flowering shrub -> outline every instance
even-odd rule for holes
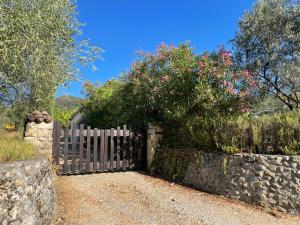
[[[149,122],[160,122],[167,127],[166,131],[171,133],[166,134],[170,145],[169,137],[174,136],[175,141],[181,139],[185,142],[189,137],[189,143],[201,142],[201,134],[205,133],[219,118],[246,113],[251,109],[251,97],[256,93],[256,84],[252,77],[252,74],[245,70],[238,70],[235,66],[230,52],[222,48],[217,52],[211,53],[195,54],[188,43],[175,47],[164,44],[158,45],[156,53],[138,52],[138,59],[132,64],[129,72],[119,81],[110,81],[100,87],[95,87],[91,85],[86,86],[87,99],[84,104],[86,116],[88,123],[102,127],[108,125],[112,126],[116,123],[128,123],[135,126]],[[213,140],[207,140],[214,135],[206,135],[204,143],[214,143]]]
[[[146,53],[139,53],[139,59],[133,64],[128,74],[128,82],[130,83],[132,91],[132,101],[137,103],[135,105],[136,112],[143,116],[146,121],[153,121],[157,122],[174,121],[179,123],[185,126],[196,117],[213,119],[219,116],[230,115],[249,111],[251,106],[250,102],[250,98],[256,89],[256,84],[251,75],[247,70],[239,71],[234,66],[230,52],[222,48],[218,52],[210,54],[206,53],[199,55],[194,54],[192,50],[188,44],[184,44],[177,47],[161,44],[157,49],[156,54]]]

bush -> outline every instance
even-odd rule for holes
[[[61,123],[62,127],[64,127],[68,126],[70,123],[70,119],[72,116],[78,109],[74,108],[75,109],[63,109],[55,108],[53,115],[54,120],[60,122],[60,125]]]
[[[9,161],[22,160],[27,159],[32,157],[36,154],[35,149],[33,145],[23,140],[22,136],[20,133],[14,132],[0,132],[0,162],[5,162]]]
[[[300,112],[297,110],[285,113],[279,113],[272,115],[256,116],[246,115],[235,117],[218,118],[214,120],[204,121],[200,119],[193,121],[190,125],[191,132],[198,145],[211,148],[216,148],[228,153],[245,152],[275,154],[288,154],[286,155],[300,154]]]
[[[95,86],[89,83],[85,83],[85,91],[87,98],[83,102],[83,109],[87,123],[93,127],[102,128],[110,128],[122,125],[127,123],[129,119],[128,116],[128,111],[130,108],[126,106],[124,99],[123,90],[125,84],[119,80],[111,80],[100,86]]]
[[[154,123],[161,123],[166,126],[170,125],[167,129],[174,129],[173,125],[179,126],[180,132],[183,137],[190,133],[183,133],[187,130],[187,124],[196,117],[211,119],[217,116],[230,115],[248,111],[252,94],[256,86],[251,74],[244,70],[243,71],[237,70],[233,63],[231,53],[222,48],[217,52],[211,53],[195,54],[189,44],[185,43],[177,47],[161,44],[155,53],[149,53],[139,52],[137,60],[133,63],[129,72],[123,76],[121,80],[112,80],[99,87],[89,84],[85,87],[87,95],[87,99],[84,103],[84,109],[85,115],[89,124],[100,127],[114,126],[122,123],[126,123],[135,127],[141,124],[145,125],[149,122]]]

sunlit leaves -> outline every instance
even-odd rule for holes
[[[14,105],[16,102],[21,103],[32,108],[49,110],[56,90],[58,86],[65,84],[66,81],[78,79],[79,72],[76,66],[79,62],[84,66],[89,66],[91,62],[99,58],[100,49],[91,45],[88,40],[80,40],[79,36],[81,32],[79,28],[81,25],[78,21],[75,1],[71,0],[0,0],[0,75],[0,101]]]

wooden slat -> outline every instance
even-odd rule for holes
[[[93,167],[93,171],[96,172],[97,170],[97,149],[98,143],[97,145],[98,135],[98,130],[96,127],[94,130],[94,148],[93,155],[94,153]]]
[[[52,155],[53,159],[54,159],[56,144],[56,140],[55,142],[56,138],[56,131],[57,133],[56,125],[56,121],[54,121],[53,124],[52,139]]]
[[[56,133],[57,131],[56,138],[56,142],[55,161],[56,165],[59,165],[59,161],[60,147],[60,138],[61,128],[60,123],[56,123],[57,130]]]
[[[120,167],[120,126],[118,126],[117,129],[117,160],[116,158],[117,162],[116,167],[119,171]]]
[[[76,146],[76,126],[74,123],[73,127],[72,138],[72,172],[74,175],[75,171],[75,162]]]
[[[115,136],[111,136],[110,139],[110,164],[111,162],[110,167],[110,169],[113,170],[114,168],[113,162],[114,160],[114,139],[113,137]],[[111,132],[109,133],[113,134],[114,133],[114,129],[112,128],[111,127]]]
[[[83,134],[84,126],[83,124],[80,124],[80,139],[79,152],[80,150],[79,154],[80,152],[79,157],[79,172],[82,172],[83,170],[83,144],[84,138]]]
[[[133,134],[131,130],[130,129],[129,142],[129,168],[131,169],[133,166]]]
[[[107,170],[108,168],[108,163],[106,162],[108,162],[107,158],[108,160],[108,132],[109,131],[105,130],[104,145],[104,170]]]
[[[87,129],[84,129],[83,134],[84,137],[88,136],[87,135]],[[76,136],[80,136],[80,131],[78,128],[76,131]],[[105,131],[109,131],[107,135],[107,136],[111,136],[111,134],[110,129],[106,129]],[[114,135],[116,138],[117,134],[117,130],[114,130],[113,136]],[[120,130],[120,136],[124,136],[123,130]],[[69,136],[72,136],[72,130],[69,130]],[[91,130],[91,136],[94,136],[94,132],[95,131]],[[127,136],[129,136],[129,131],[127,130],[128,131],[124,134]]]
[[[104,139],[105,137],[104,130],[100,130],[100,138],[101,142],[100,151],[100,170],[103,171],[104,169],[104,158],[105,146]]]
[[[99,130],[96,128],[92,130],[90,126],[85,130],[82,124],[78,130],[75,124],[71,130],[67,128],[63,129],[60,128],[58,123],[55,122],[53,132],[53,158],[55,163],[59,163],[59,154],[63,152],[64,154],[62,171],[66,174],[69,173],[74,174],[78,172],[92,172],[119,169],[125,170],[129,167],[132,168],[139,165],[143,165],[145,161],[145,157],[144,138],[142,134],[135,134],[128,129],[124,124],[121,131],[121,127]],[[59,136],[64,139],[64,144],[62,149],[60,146],[60,140]],[[85,135],[87,140],[85,146]],[[92,143],[92,139],[94,136],[94,143]],[[94,156],[92,161],[92,151]],[[123,141],[120,139],[123,135]],[[69,156],[71,152],[71,157]],[[69,165],[71,160],[71,165]]]
[[[122,147],[123,154],[123,158],[122,163],[123,161],[122,165],[124,171],[125,170],[127,165],[127,158],[126,160],[127,154],[126,155],[127,150],[126,148],[127,148],[126,144],[127,144],[126,136],[127,135],[123,136],[123,149]],[[126,135],[126,125],[123,125],[123,131]]]
[[[65,174],[69,172],[68,169],[68,158],[69,150],[68,152],[69,144],[69,138],[68,127],[65,127],[64,132],[64,172]]]
[[[88,126],[87,131],[87,148],[86,161],[87,165],[86,163],[86,171],[89,172],[90,172],[90,156],[91,140],[91,128],[92,127]]]
[[[55,161],[56,149],[57,145],[56,147],[57,143],[56,140],[58,136],[57,135],[57,123],[58,122],[54,121],[53,126],[53,136],[52,151],[52,159],[54,163],[56,163]]]

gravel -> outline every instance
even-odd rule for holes
[[[175,184],[137,172],[120,172],[118,173],[102,173],[89,175],[65,176],[60,178],[57,183],[57,190],[59,209],[58,217],[54,225],[102,225],[144,224],[151,225],[170,224],[231,225],[280,225],[300,225],[300,217],[294,217],[282,214],[274,213],[272,214],[262,210],[242,203],[237,201],[228,200],[222,197],[209,194]]]

